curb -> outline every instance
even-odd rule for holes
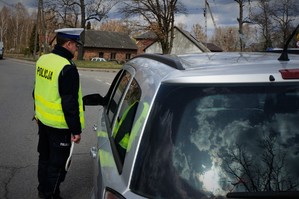
[[[116,69],[100,68],[87,68],[77,67],[78,70],[87,71],[96,71],[107,72],[111,72],[115,73],[119,71],[121,69]],[[20,59],[8,57],[4,57],[6,58],[3,58],[3,60],[8,59],[6,60],[11,60],[15,61],[29,64],[33,64],[34,65],[36,61],[32,61],[28,60]]]

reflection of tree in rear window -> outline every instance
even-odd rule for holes
[[[275,111],[275,108],[282,106],[277,98],[276,101],[276,107],[272,107],[270,116],[264,110],[267,94],[243,94],[237,93],[235,94],[209,95],[192,101],[186,108],[180,123],[173,156],[173,163],[180,173],[180,176],[188,181],[195,188],[214,195],[224,195],[230,191],[244,191],[248,192],[265,191],[278,191],[297,190],[299,173],[296,168],[299,163],[299,148],[298,144],[299,140],[299,118],[298,109],[299,97],[296,95],[297,101],[293,100],[294,105],[288,104],[283,106],[293,108],[291,113],[287,110]],[[286,101],[288,96],[284,95],[281,101]]]
[[[162,85],[157,95],[144,131],[138,156],[138,162],[132,178],[132,190],[151,198],[210,198],[221,199],[226,198],[227,193],[235,192],[254,193],[264,192],[277,194],[278,191],[299,191],[299,172],[297,168],[299,164],[299,86],[290,84],[249,84],[204,86],[196,85],[174,85],[168,84]]]

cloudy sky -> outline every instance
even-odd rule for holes
[[[238,5],[234,0],[208,0],[214,18],[217,26],[237,26],[237,18],[239,14],[239,10]],[[205,0],[181,0],[187,9],[188,15],[180,15],[176,17],[176,24],[181,23],[185,24],[187,30],[190,31],[193,24],[199,23],[203,27],[205,27],[205,19],[203,14],[204,4]],[[31,10],[36,9],[37,5],[37,0],[0,0],[0,9],[4,5],[8,6],[15,3],[20,2]],[[210,14],[207,14],[207,23],[208,33],[213,32],[214,26]],[[110,13],[110,17],[115,18],[121,18],[121,15],[115,11]],[[244,6],[244,13],[245,11],[244,17],[246,17],[249,10],[249,6]],[[254,3],[251,5],[254,6]]]
[[[239,10],[238,5],[234,0],[208,0],[215,22],[217,26],[237,26],[237,18],[239,14]],[[205,0],[181,0],[186,8],[188,13],[185,15],[182,14],[178,16],[176,16],[175,21],[176,24],[180,23],[185,24],[187,30],[190,31],[193,25],[199,23],[204,29],[205,25],[205,19],[203,13],[205,5]],[[213,32],[214,28],[210,13],[208,13],[207,18],[207,24],[208,32]],[[120,14],[116,13],[111,13],[112,16],[119,18],[121,18]],[[244,7],[244,12],[248,13],[248,7]]]
[[[236,25],[236,18],[238,15],[238,8],[236,3],[232,0],[208,0],[213,13],[216,23],[220,25],[232,25],[230,24]],[[183,4],[185,5],[187,9],[188,15],[183,15],[176,18],[177,22],[188,24],[186,25],[197,23],[202,23],[204,26],[204,19],[203,12],[204,4],[204,0],[182,0]],[[36,8],[37,0],[0,0],[0,8],[4,5],[8,6],[16,3],[20,2],[24,5],[29,8]],[[213,25],[209,15],[208,17],[208,25]],[[112,16],[119,17],[121,16],[116,13],[113,13]]]

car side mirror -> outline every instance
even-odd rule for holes
[[[104,97],[103,97],[99,94],[90,94],[83,97],[83,102],[84,106],[92,106],[101,105],[105,105],[105,101],[106,101]]]

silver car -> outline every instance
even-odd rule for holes
[[[84,105],[102,105],[97,131],[98,139],[97,145],[90,150],[95,162],[93,199],[131,199],[148,198],[193,199],[256,198],[299,198],[299,59],[298,55],[288,55],[289,61],[278,61],[279,54],[271,53],[209,53],[172,56],[145,54],[134,58],[126,63],[116,76],[107,94],[103,96],[96,94],[84,96]]]

